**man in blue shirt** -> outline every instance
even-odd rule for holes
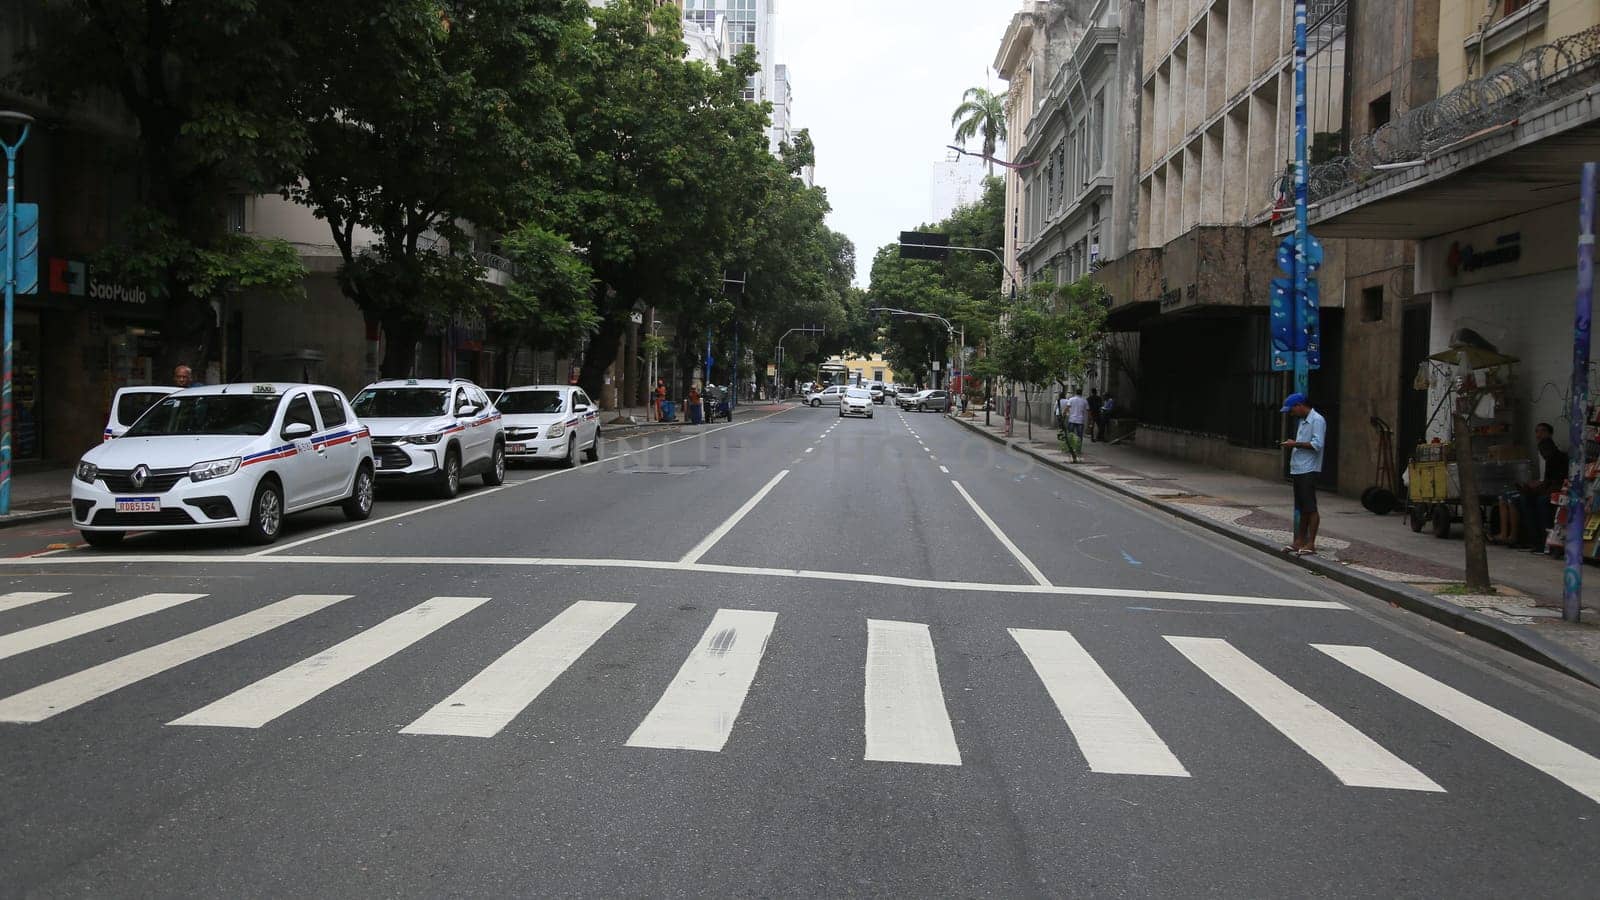
[[[1320,519],[1317,509],[1315,484],[1321,470],[1326,442],[1326,421],[1310,404],[1306,394],[1296,392],[1285,399],[1281,412],[1290,414],[1301,419],[1295,439],[1282,442],[1281,447],[1290,448],[1290,475],[1293,486],[1295,511],[1295,532],[1292,544],[1284,548],[1285,552],[1301,555],[1316,554],[1315,543]]]

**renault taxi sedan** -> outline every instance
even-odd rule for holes
[[[321,385],[273,383],[216,385],[180,390],[159,400],[119,438],[92,449],[79,461],[71,483],[72,518],[91,547],[116,546],[128,531],[239,528],[255,543],[270,543],[279,537],[285,514],[325,505],[340,505],[349,520],[367,519],[373,507],[374,464],[369,433],[337,390]]]
[[[352,401],[355,412],[371,430],[379,480],[388,481],[420,481],[430,483],[441,497],[456,497],[463,478],[481,474],[484,484],[492,486],[503,484],[506,466],[505,438],[501,415],[481,388],[466,379],[389,379],[366,386]]]
[[[842,418],[848,415],[860,415],[871,419],[874,415],[872,398],[868,389],[857,387],[848,387],[841,398],[839,417]]]
[[[506,455],[509,460],[557,460],[569,468],[577,466],[580,448],[587,461],[594,462],[600,459],[601,438],[598,407],[581,388],[562,385],[538,385],[508,388],[496,404],[503,417],[506,436]]]

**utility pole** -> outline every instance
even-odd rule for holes
[[[1600,178],[1600,164],[1591,162],[1583,164],[1580,186],[1573,366],[1571,381],[1569,488],[1567,534],[1564,544],[1565,558],[1563,620],[1576,623],[1580,620],[1583,558],[1583,540],[1587,508],[1584,474],[1586,463],[1585,425],[1588,419],[1588,382],[1594,277],[1595,210]]]
[[[4,280],[3,373],[0,377],[0,515],[10,514],[12,470],[14,414],[13,399],[14,321],[14,301],[17,290],[18,258],[21,239],[18,228],[17,207],[15,195],[16,158],[29,133],[32,117],[21,112],[2,112],[0,116],[0,123],[21,126],[20,135],[14,143],[0,142],[6,157],[5,259]]]
[[[1295,0],[1294,15],[1295,176],[1294,180],[1295,200],[1294,308],[1315,316],[1307,301],[1309,236],[1307,188],[1308,168],[1307,127],[1307,0]],[[1294,355],[1294,392],[1309,394],[1308,350],[1302,350]],[[1296,323],[1303,329],[1309,330],[1312,322]]]

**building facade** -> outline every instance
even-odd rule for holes
[[[788,106],[790,95],[789,73],[786,67],[782,75],[781,84],[775,61],[776,0],[682,0],[686,26],[717,28],[719,19],[726,22],[729,39],[729,57],[735,56],[747,47],[753,47],[760,69],[750,80],[745,90],[745,99],[756,103],[769,102],[774,106],[773,123],[768,130],[769,147],[775,154],[789,127]],[[782,134],[779,128],[779,105],[783,107]]]

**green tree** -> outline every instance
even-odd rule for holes
[[[306,146],[306,135],[291,98],[305,77],[304,9],[289,0],[61,0],[40,5],[36,39],[21,52],[19,78],[23,90],[66,104],[96,96],[115,96],[137,127],[128,160],[137,175],[133,208],[117,229],[118,238],[94,263],[114,275],[146,285],[164,302],[165,367],[181,362],[202,365],[210,356],[216,323],[208,301],[243,288],[296,291],[304,272],[293,249],[281,241],[263,241],[227,232],[225,206],[229,194],[271,191],[295,178]]]
[[[321,8],[305,25],[315,33],[319,69],[299,95],[310,143],[303,178],[288,192],[326,219],[342,259],[340,286],[370,320],[381,324],[389,344],[380,368],[388,376],[409,374],[416,344],[428,328],[463,310],[498,314],[520,321],[540,313],[528,291],[501,295],[484,280],[473,242],[529,222],[546,226],[559,202],[558,177],[575,163],[562,116],[572,100],[562,73],[583,33],[587,6],[580,0],[370,0]],[[546,273],[564,284],[576,277],[569,264],[552,259]],[[551,251],[554,242],[529,238],[521,244],[522,253]]]
[[[973,87],[964,92],[962,101],[952,114],[951,125],[956,126],[955,140],[963,145],[976,136],[982,136],[982,153],[986,157],[989,175],[993,175],[993,157],[1002,134],[1005,130],[1006,117],[1004,95],[991,92],[984,88]]]

